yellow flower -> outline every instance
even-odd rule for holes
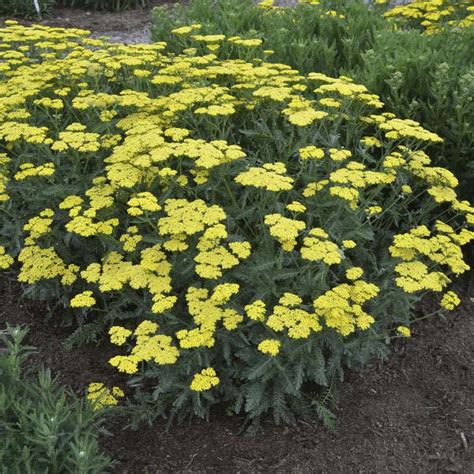
[[[5,247],[1,246],[0,247],[0,269],[4,270],[8,268],[12,265],[14,261],[12,257],[6,253]]]
[[[349,269],[346,271],[346,277],[350,280],[356,280],[360,278],[363,274],[364,273],[362,268],[358,267],[354,267]]]
[[[272,356],[276,356],[279,352],[280,351],[281,343],[279,340],[273,339],[266,339],[261,342],[260,342],[258,346],[258,350],[264,354],[268,354]]]
[[[118,399],[124,397],[124,392],[118,387],[114,387],[111,389],[107,388],[103,383],[96,383],[98,382],[89,384],[87,391],[87,399],[92,405],[94,410],[98,410],[103,408],[107,406],[113,406],[118,404]]]
[[[271,163],[264,164],[261,168],[252,167],[247,171],[240,173],[235,179],[236,182],[244,186],[252,186],[274,192],[283,191],[287,191],[292,189],[293,179],[290,177],[285,175],[286,171],[286,167],[282,162]]]
[[[207,368],[194,375],[193,379],[190,385],[191,390],[198,392],[210,390],[213,387],[218,385],[220,381],[217,376],[216,371],[212,368]]]
[[[324,149],[319,148],[314,146],[310,146],[303,148],[299,149],[299,152],[301,159],[305,160],[310,159],[321,159],[323,158],[325,154]]]
[[[301,203],[297,201],[292,201],[291,203],[286,206],[286,209],[292,212],[298,213],[305,212],[306,210],[306,206],[305,206]]]
[[[262,321],[265,319],[266,311],[266,307],[265,303],[261,300],[257,300],[252,303],[248,305],[245,306],[245,311],[247,315],[250,319],[258,321]]]
[[[441,307],[446,309],[448,310],[452,310],[456,308],[459,305],[461,301],[455,292],[451,291],[447,291],[443,296],[440,303]]]
[[[110,340],[112,344],[119,345],[123,345],[126,341],[128,337],[133,333],[129,330],[120,326],[114,326],[109,329],[108,335],[109,333],[110,337]]]

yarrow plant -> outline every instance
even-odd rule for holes
[[[459,301],[449,286],[454,277],[468,270],[460,248],[473,239],[474,208],[456,196],[457,179],[448,170],[432,165],[424,146],[443,139],[414,121],[393,116],[375,94],[345,76],[334,78],[315,71],[305,76],[286,65],[258,60],[218,59],[214,51],[234,38],[201,35],[197,23],[174,32],[188,42],[180,54],[167,54],[165,43],[127,46],[90,38],[86,31],[39,26],[23,27],[11,21],[0,33],[0,143],[1,189],[0,267],[18,266],[18,280],[29,287],[30,296],[61,300],[80,324],[69,343],[79,343],[107,336],[118,349],[109,362],[112,369],[129,376],[144,418],[163,414],[208,416],[212,404],[225,403],[231,411],[255,418],[272,411],[276,420],[290,421],[293,414],[315,410],[328,420],[323,403],[336,380],[342,377],[343,367],[363,364],[373,355],[384,355],[389,338],[409,335],[414,306],[427,291],[439,294],[440,308],[453,309]],[[89,389],[89,400],[109,405],[117,404],[125,387],[107,387],[95,379]]]

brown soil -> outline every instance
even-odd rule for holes
[[[474,381],[473,373],[474,351],[474,302],[467,298],[461,308],[446,319],[435,318],[416,323],[411,340],[400,340],[393,348],[393,353],[388,363],[377,363],[362,374],[350,374],[343,386],[337,413],[336,431],[332,433],[315,420],[313,424],[301,422],[295,427],[274,426],[270,421],[264,423],[261,433],[254,437],[239,435],[243,420],[239,417],[229,418],[216,413],[209,423],[198,421],[189,426],[175,426],[167,433],[162,422],[142,427],[137,431],[124,430],[118,419],[109,421],[111,436],[101,439],[104,450],[119,462],[113,471],[119,473],[204,472],[290,472],[301,473],[396,472],[413,473],[436,472],[474,473]],[[90,380],[105,380],[110,383],[122,382],[105,363],[113,352],[112,347],[89,345],[66,353],[61,343],[70,330],[59,324],[60,314],[45,323],[46,307],[18,299],[22,289],[4,278],[0,284],[0,328],[6,324],[28,324],[31,329],[28,342],[38,347],[40,351],[32,362],[47,364],[62,382],[80,393]]]
[[[56,7],[52,9],[51,14],[45,17],[40,21],[37,20],[29,22],[19,19],[22,23],[28,24],[33,22],[56,27],[71,27],[90,30],[93,36],[108,36],[112,41],[128,43],[145,43],[150,41],[151,12],[155,6],[174,3],[180,0],[151,0],[149,8],[139,9],[120,12],[99,12],[73,8]],[[8,19],[5,17],[0,17],[0,26],[3,20]],[[183,1],[180,3],[187,3]]]

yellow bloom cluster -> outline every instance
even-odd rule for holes
[[[346,336],[354,332],[356,328],[364,330],[371,326],[374,322],[374,318],[363,310],[362,305],[366,302],[374,298],[380,291],[376,285],[361,280],[357,280],[352,284],[342,284],[328,291],[319,297],[314,302],[315,313],[323,317],[327,326],[335,329],[341,334]]]
[[[270,214],[265,217],[265,222],[270,228],[270,234],[278,240],[282,246],[282,249],[286,251],[292,251],[297,244],[296,239],[299,233],[307,227],[304,221],[287,218],[279,214]]]
[[[404,337],[411,337],[411,332],[409,328],[405,326],[398,326],[397,328],[397,332]]]
[[[176,336],[180,342],[180,346],[185,349],[201,347],[212,347],[215,342],[215,333],[218,327],[218,323],[221,322],[225,329],[230,331],[236,329],[239,324],[243,321],[243,316],[237,311],[231,308],[224,307],[230,300],[232,296],[238,293],[239,289],[239,285],[232,283],[225,283],[215,287],[212,294],[209,296],[209,291],[203,288],[190,287],[187,292],[186,298],[188,305],[189,314],[193,317],[196,327],[190,330],[184,329],[177,332]]]
[[[92,291],[84,291],[71,299],[70,304],[73,308],[89,307],[93,306],[96,302],[95,298],[92,295]]]
[[[127,202],[128,208],[127,212],[132,216],[138,216],[142,215],[146,212],[155,212],[160,210],[161,208],[156,197],[149,192],[143,192],[135,195]]]
[[[13,264],[14,260],[11,256],[7,254],[4,246],[0,246],[0,269],[4,270],[8,268]]]
[[[191,390],[198,392],[210,390],[213,387],[218,385],[220,381],[217,376],[216,371],[212,368],[205,368],[200,372],[194,375],[193,379],[190,385]]]
[[[299,339],[304,339],[309,337],[312,332],[319,332],[322,328],[318,319],[318,315],[301,308],[303,301],[298,295],[291,293],[284,293],[282,297],[279,299],[278,304],[274,306],[273,310],[266,322],[267,326],[274,331],[279,332],[286,329],[290,338]]]
[[[95,152],[99,150],[101,146],[99,140],[100,134],[85,132],[86,126],[78,123],[74,123],[66,127],[65,131],[59,133],[59,140],[55,141],[51,146],[51,149],[55,151],[64,151],[73,149],[82,152]]]
[[[118,404],[118,399],[125,396],[124,392],[118,387],[114,387],[111,389],[107,388],[103,383],[96,383],[98,382],[89,384],[87,391],[87,399],[92,405],[94,410],[99,410],[107,406],[114,406]]]
[[[328,265],[333,265],[341,263],[342,259],[342,253],[337,245],[329,240],[329,236],[322,228],[313,228],[303,240],[303,245],[301,249],[301,258],[312,261],[321,261]]]
[[[14,176],[15,180],[19,181],[35,176],[42,176],[40,177],[48,176],[52,176],[55,171],[55,165],[52,163],[48,163],[35,167],[33,163],[25,163],[19,166],[19,170]]]
[[[452,310],[456,308],[460,303],[461,302],[459,298],[456,293],[452,291],[447,291],[443,296],[440,303],[441,307],[446,309],[448,310]]]
[[[406,4],[395,6],[383,14],[387,18],[400,21],[401,23],[408,22],[420,26],[426,34],[432,34],[441,31],[447,27],[456,28],[467,28],[474,24],[474,0],[417,0]]]
[[[266,339],[259,343],[258,348],[258,350],[264,354],[268,354],[272,356],[277,356],[280,350],[281,344],[282,343],[278,340],[274,339]]]
[[[457,233],[445,223],[438,221],[436,226],[438,233],[434,235],[425,225],[419,226],[404,234],[399,234],[394,237],[394,243],[389,249],[391,255],[405,261],[396,265],[395,270],[397,274],[396,284],[409,293],[417,292],[426,289],[436,291],[442,291],[451,280],[443,273],[439,271],[429,271],[429,265],[435,264],[446,266],[455,274],[461,274],[470,268],[464,261],[461,246],[474,239],[474,232],[464,229]],[[427,258],[428,265],[418,259]]]

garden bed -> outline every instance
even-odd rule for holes
[[[361,375],[349,374],[337,410],[336,432],[332,433],[317,422],[313,425],[301,421],[294,427],[275,426],[269,421],[264,423],[260,432],[254,437],[240,434],[243,418],[214,413],[210,423],[195,421],[192,426],[174,426],[167,432],[163,421],[149,427],[145,425],[136,431],[124,428],[120,419],[112,420],[107,427],[112,435],[102,438],[102,446],[105,452],[120,463],[113,470],[118,473],[164,472],[418,472],[451,472],[468,473],[474,471],[474,451],[472,445],[474,438],[474,388],[472,366],[474,355],[474,335],[473,302],[466,298],[461,306],[446,319],[433,318],[416,324],[411,340],[402,340],[394,346],[390,362],[377,364]],[[104,364],[113,351],[112,347],[88,345],[67,353],[61,346],[69,330],[44,321],[44,311],[37,304],[18,300],[19,288],[2,280],[0,323],[30,325],[29,342],[40,349],[33,363],[48,365],[64,385],[69,385],[80,394],[88,380],[99,378],[111,384],[118,383]]]
[[[412,339],[401,338],[400,334],[410,336],[410,330],[405,326],[398,326],[398,336],[381,331],[379,339],[387,343],[393,337],[388,362],[373,361],[361,374],[347,369],[338,404],[326,403],[336,416],[335,430],[331,431],[315,418],[303,419],[297,412],[295,425],[278,427],[268,416],[256,417],[262,425],[246,425],[244,417],[231,414],[232,408],[219,402],[210,412],[210,423],[195,419],[189,425],[175,424],[168,430],[165,421],[156,421],[151,426],[141,425],[136,431],[128,428],[129,419],[112,416],[106,421],[110,436],[103,435],[101,442],[104,452],[116,461],[113,472],[322,472],[474,472],[474,419],[472,407],[474,401],[473,368],[474,352],[473,287],[469,289],[469,275],[454,288],[462,298],[462,304],[447,316],[436,315],[420,322],[421,316],[437,312],[439,303],[432,295],[425,296],[411,317],[417,317],[410,324]],[[149,387],[146,383],[109,369],[107,361],[123,357],[123,350],[109,343],[102,337],[99,345],[87,343],[69,351],[63,346],[75,325],[63,320],[76,317],[71,311],[60,309],[53,310],[34,301],[17,297],[24,290],[7,275],[0,281],[0,325],[26,325],[31,327],[27,342],[40,350],[29,362],[35,369],[42,364],[51,368],[61,384],[72,389],[80,397],[84,397],[84,388],[92,381],[99,381],[107,387],[118,386],[123,388],[127,396],[132,395],[132,386]],[[150,41],[150,10],[103,14],[56,8],[53,15],[42,22],[48,26],[74,27],[91,30],[94,37],[109,36],[114,42],[137,43]],[[277,339],[267,339],[256,346],[261,339],[256,337],[252,344],[266,357],[277,355],[281,344]],[[386,325],[392,333],[396,324],[406,324],[389,305],[376,321],[397,316]],[[351,267],[343,277],[351,281],[339,286],[351,289],[353,279],[361,278],[360,267]],[[259,187],[258,182],[244,182],[252,177],[248,171],[240,174],[234,181],[240,185]],[[298,149],[301,162],[308,158],[322,159],[309,154],[322,151],[307,147]],[[71,299],[71,303],[90,300],[91,291],[86,291]],[[192,383],[185,382],[185,389],[200,392],[208,388],[193,388],[194,381],[203,372],[196,372]],[[289,241],[283,239],[280,243],[285,252],[291,252],[296,244]],[[332,374],[322,386],[330,385],[327,393],[331,393],[336,376]],[[238,360],[245,353],[236,351],[231,359],[225,355],[225,363]],[[263,347],[262,343],[278,343],[275,353]],[[293,125],[300,126],[298,114],[286,109],[294,121]],[[380,302],[399,300],[393,293],[382,298]],[[244,254],[246,242],[234,242]],[[201,269],[202,280],[214,278]],[[196,289],[192,280],[186,298]],[[349,354],[357,346],[346,345],[345,349]],[[132,218],[136,209],[128,200]],[[382,212],[382,207],[372,206],[374,213]],[[294,366],[288,365],[287,374],[292,374]],[[221,284],[232,293],[231,284]],[[299,337],[290,335],[289,344]],[[278,334],[282,329],[268,326]],[[155,399],[152,409],[160,409]],[[183,368],[184,380],[190,375]],[[368,327],[374,318],[364,313],[369,319]],[[307,371],[310,375],[316,371],[308,367]],[[259,320],[251,315],[245,306],[250,319]],[[329,154],[334,162],[341,160]],[[438,196],[437,204],[445,199]],[[393,251],[390,246],[392,257],[398,257]],[[391,224],[398,229],[398,221]],[[118,327],[123,331],[132,333],[123,327]],[[86,307],[93,304],[75,304]],[[453,233],[440,228],[440,232]],[[407,293],[415,292],[407,287]],[[313,245],[321,243],[314,239]],[[327,317],[327,328],[331,327]]]

